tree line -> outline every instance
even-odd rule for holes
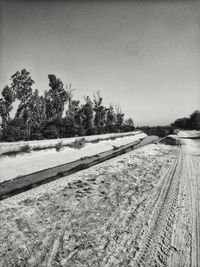
[[[180,118],[174,121],[171,125],[174,129],[175,128],[186,130],[200,130],[200,112],[199,110],[195,110],[189,117],[186,117]]]
[[[174,132],[174,128],[171,126],[143,126],[138,128],[148,135],[153,135],[161,137],[164,137],[170,134],[173,134]]]
[[[0,114],[1,120],[0,137],[0,141],[37,140],[78,136],[130,131],[134,130],[134,124],[131,118],[124,120],[124,114],[119,105],[113,106],[111,103],[109,107],[103,106],[103,99],[98,90],[93,97],[85,96],[83,105],[79,100],[75,100],[73,94],[74,89],[70,85],[64,86],[63,82],[53,74],[48,74],[49,84],[49,89],[44,92],[41,96],[37,89],[33,90],[34,81],[31,77],[30,73],[26,69],[22,69],[11,76],[11,81],[10,86],[5,86],[2,91],[2,98],[0,98]],[[10,116],[13,109],[13,103],[17,106],[14,116]]]
[[[177,119],[172,123],[170,125],[164,126],[143,126],[138,128],[148,135],[155,135],[160,137],[164,137],[170,134],[174,134],[174,133],[176,129],[189,130],[200,130],[200,111],[198,110],[196,110],[188,117],[181,118]]]

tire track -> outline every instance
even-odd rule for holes
[[[180,190],[177,209],[176,219],[174,225],[173,235],[172,240],[172,246],[176,249],[171,252],[169,262],[169,266],[183,267],[190,267],[192,258],[191,253],[192,240],[191,235],[191,220],[192,222],[191,213],[191,200],[190,183],[189,178],[187,174],[187,166],[185,156],[183,159],[183,168],[181,174],[181,179]]]
[[[126,209],[121,218],[118,212],[114,213],[111,221],[109,220],[104,226],[106,229],[106,225],[112,225],[107,238],[106,240],[101,242],[102,248],[95,257],[99,258],[99,266],[130,266],[139,248],[139,241],[145,229],[149,227],[148,223],[152,221],[152,208],[160,205],[160,209],[162,209],[162,205],[159,204],[165,193],[171,185],[173,179],[171,179],[176,171],[178,159],[173,159],[167,172],[159,178],[159,182],[155,186],[148,200],[144,197],[139,200],[136,206],[129,203],[130,207]],[[88,249],[87,243],[84,248],[84,243],[78,242],[73,248],[68,245],[70,239],[71,231],[70,227],[72,218],[72,214],[66,214],[56,222],[46,234],[46,240],[44,234],[44,241],[37,254],[33,255],[28,261],[29,266],[56,266],[68,266],[79,253],[84,253],[83,251]],[[158,248],[158,258],[162,258],[162,253],[166,254],[168,247],[168,242],[169,236],[168,233],[163,237],[161,249]],[[112,223],[113,220],[115,224],[124,226],[125,231],[118,231]],[[171,229],[171,225],[173,225],[173,213],[170,220],[169,218],[167,227]],[[97,262],[95,258],[95,264],[90,266],[97,266]],[[167,201],[166,197],[163,201]]]
[[[168,266],[168,260],[170,252],[173,248],[171,246],[171,240],[174,220],[175,218],[175,213],[176,205],[178,197],[180,182],[180,171],[182,164],[182,154],[179,159],[175,161],[172,167],[166,177],[164,185],[159,197],[157,200],[157,203],[152,213],[152,215],[148,223],[148,228],[144,235],[141,243],[140,248],[135,257],[130,264],[130,266]]]
[[[200,199],[199,188],[199,184],[197,171],[199,167],[198,159],[196,155],[193,155],[189,156],[189,170],[191,185],[192,207],[192,253],[191,266],[194,267],[199,267],[200,265],[200,225],[199,227],[200,221],[200,210],[199,205]]]
[[[174,234],[172,243],[177,249],[177,251],[172,251],[170,258],[170,266],[179,267],[200,267],[200,191],[199,193],[200,187],[200,158],[199,149],[200,147],[197,141],[193,141],[188,138],[187,143],[185,140],[182,147],[183,155],[183,169],[181,175],[181,192],[179,200],[179,206],[180,208],[177,214],[176,222],[174,228]]]
[[[137,215],[137,220],[130,224],[129,227],[127,235],[124,235],[121,240],[113,249],[113,251],[102,260],[102,262],[101,266],[109,267],[110,266],[116,266],[116,262],[120,263],[119,264],[119,266],[127,266],[135,255],[138,250],[138,239],[140,235],[141,237],[141,232],[145,230],[148,226],[148,222],[150,219],[152,212],[152,208],[155,206],[161,195],[163,190],[163,185],[165,185],[169,178],[167,177],[171,177],[171,173],[173,172],[176,165],[176,160],[175,160],[167,171],[160,180],[159,182],[152,193],[152,195],[146,206],[144,210],[138,214]],[[122,258],[122,253],[126,253],[126,257],[125,258],[126,262],[122,261],[118,262],[118,261],[118,259]],[[126,221],[129,218],[125,218]],[[127,250],[128,247],[128,252]]]
[[[34,255],[31,256],[28,260],[28,266],[33,267],[41,266],[47,267],[56,266],[55,264],[55,260],[61,246],[62,246],[63,238],[64,235],[67,230],[69,231],[68,227],[69,219],[71,215],[71,212],[66,212],[62,219],[52,225],[51,233],[48,232],[45,238],[42,246],[38,252]]]

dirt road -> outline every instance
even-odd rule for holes
[[[170,266],[185,266],[200,267],[200,139],[196,139],[194,138],[195,136],[189,133],[183,133],[189,138],[185,139],[186,138],[182,139],[183,167],[181,173],[181,178],[179,198],[178,200],[177,209],[176,219],[174,227],[174,232],[172,240],[172,245],[177,249],[171,254],[170,261]],[[194,139],[189,139],[190,136]]]
[[[1,202],[0,215],[0,226],[2,230],[0,237],[0,266],[62,266],[70,267],[93,266],[111,266],[115,267],[142,266],[146,267],[153,266],[187,266],[198,267],[200,263],[200,251],[199,206],[200,196],[199,189],[200,177],[199,173],[200,167],[200,149],[199,140],[184,138],[181,148],[158,144],[153,144],[108,161],[68,177],[68,181],[64,178],[31,190]]]
[[[139,246],[138,251],[132,262],[131,266],[166,266],[175,267],[188,266],[196,267],[200,266],[200,139],[189,133],[189,132],[184,134],[184,139],[181,139],[182,145],[180,153],[179,160],[175,161],[165,179],[166,183],[162,185],[162,192],[152,206],[152,212],[148,222],[148,226],[144,233],[142,241]]]

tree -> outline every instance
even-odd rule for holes
[[[90,98],[91,97],[88,96],[84,97],[86,103],[83,105],[82,106],[80,110],[80,116],[82,119],[82,124],[81,135],[89,135],[94,133],[91,133],[95,130],[93,126],[94,113],[93,108],[93,103]]]
[[[124,120],[124,115],[126,114],[122,113],[122,111],[120,105],[119,104],[115,106],[116,112],[117,122],[117,126],[119,130],[121,130]]]
[[[106,132],[112,132],[114,131],[114,127],[116,123],[117,118],[115,112],[114,108],[112,104],[110,104],[109,108],[106,109]]]
[[[191,128],[196,130],[200,130],[200,111],[198,110],[194,111],[190,116],[190,122]]]
[[[62,135],[66,137],[69,137],[77,135],[83,135],[84,133],[83,125],[83,121],[85,117],[83,110],[83,106],[80,107],[80,101],[74,100],[73,97],[73,91],[75,91],[75,89],[72,89],[72,85],[70,84],[69,83],[66,87],[66,89],[68,100],[68,108],[66,112],[66,116],[63,120],[62,127]]]
[[[34,82],[31,77],[29,72],[25,69],[23,69],[19,72],[18,70],[14,75],[11,76],[11,87],[14,92],[15,92],[17,99],[19,99],[23,105],[26,105],[29,99],[32,94],[32,86],[34,83]]]
[[[93,108],[95,112],[94,123],[94,124],[98,130],[99,135],[100,134],[104,132],[104,130],[106,123],[106,115],[107,109],[102,104],[103,99],[100,94],[100,90],[99,92],[98,90],[96,94],[94,94],[94,108]]]
[[[27,104],[28,105],[28,109],[30,112],[30,120],[34,126],[35,125],[36,127],[40,127],[40,124],[45,120],[46,116],[45,112],[46,112],[45,108],[44,97],[39,95],[39,91],[36,89],[30,98]]]
[[[43,132],[44,137],[48,139],[54,139],[59,137],[59,130],[57,126],[56,126],[54,122],[48,122],[45,127],[44,131]]]
[[[39,95],[39,91],[36,89],[33,93],[29,100],[29,102],[27,103],[29,115],[29,123],[30,127],[29,128],[30,132],[29,134],[31,139],[41,139],[42,137],[42,133],[41,133],[44,123],[45,125],[46,119],[46,108],[45,104],[44,97]]]
[[[186,129],[184,130],[189,129],[190,129],[191,125],[190,124],[190,119],[186,117],[182,118],[180,118],[174,121],[174,124],[173,122],[172,127],[180,129]]]
[[[189,129],[194,129],[199,130],[200,128],[200,111],[198,110],[194,111],[190,116],[191,117],[188,117],[180,118],[174,121],[171,125],[173,128],[186,129],[184,130]]]
[[[65,103],[68,101],[68,95],[65,89],[64,88],[62,81],[53,74],[49,74],[48,76],[49,80],[49,84],[50,88],[49,91],[45,91],[45,97],[46,109],[46,113],[47,119],[53,120],[62,118]]]
[[[76,88],[72,89],[72,85],[70,82],[67,86],[66,84],[66,90],[68,102],[68,110],[72,109],[71,108],[73,95],[73,91],[77,90],[75,89]]]
[[[127,118],[129,119],[125,120],[125,124],[132,126],[134,126],[134,123],[132,118]]]
[[[18,70],[14,75],[11,76],[11,87],[15,94],[17,99],[20,101],[16,114],[16,117],[21,118],[23,122],[24,134],[24,138],[25,140],[29,139],[30,135],[30,116],[28,108],[28,103],[32,94],[32,86],[34,82],[31,77],[29,72],[25,69],[23,69],[19,72]]]
[[[10,117],[10,113],[13,108],[12,103],[13,103],[15,99],[15,95],[13,91],[9,86],[5,86],[3,90],[2,89],[2,94],[3,98],[0,99],[0,114],[2,121],[2,127],[5,128],[7,126],[11,119]]]
[[[133,120],[131,119],[133,118],[129,118],[125,120],[123,126],[122,127],[122,131],[125,132],[133,131],[135,129]]]
[[[5,141],[12,142],[17,141],[24,140],[24,129],[22,127],[23,123],[22,119],[18,118],[13,118],[15,119],[11,119],[9,123],[7,124],[5,128],[3,128],[2,135],[2,140]]]
[[[89,96],[84,97],[85,103],[81,105],[79,101],[73,99],[73,90],[71,84],[69,84],[64,88],[62,81],[53,74],[48,74],[49,82],[49,90],[44,92],[44,95],[39,95],[39,90],[33,90],[33,86],[34,82],[30,74],[26,69],[22,69],[11,76],[11,85],[4,88],[2,92],[2,98],[0,98],[0,113],[1,119],[0,136],[1,140],[8,141],[12,141],[48,138],[68,137],[78,135],[90,135],[100,133],[122,131],[129,131],[133,125],[133,121],[130,119],[125,122],[131,125],[124,124],[124,116],[119,105],[116,106],[116,112],[112,105],[108,108],[107,108],[102,104],[103,100],[98,90],[92,101]],[[14,117],[13,120],[10,115],[15,99],[19,100],[19,104]],[[198,119],[196,119],[196,115],[192,115],[191,120],[198,124]]]
[[[82,131],[83,125],[84,114],[82,114],[82,111],[79,105],[80,103],[79,101],[70,99],[72,100],[69,101],[70,104],[68,109],[66,112],[66,116],[63,120],[64,135],[67,137],[69,137],[77,135]]]

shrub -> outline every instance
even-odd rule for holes
[[[160,143],[173,146],[179,146],[180,145],[180,141],[178,139],[168,136],[164,138],[160,141]]]
[[[80,138],[82,139],[76,139],[72,145],[71,147],[78,149],[82,149],[80,148],[84,147],[86,140],[85,142],[85,138]]]
[[[23,153],[30,153],[31,149],[29,145],[27,144],[23,145],[20,149],[20,152]]]
[[[57,152],[59,152],[63,146],[63,142],[61,141],[59,142],[55,145],[55,147]]]

